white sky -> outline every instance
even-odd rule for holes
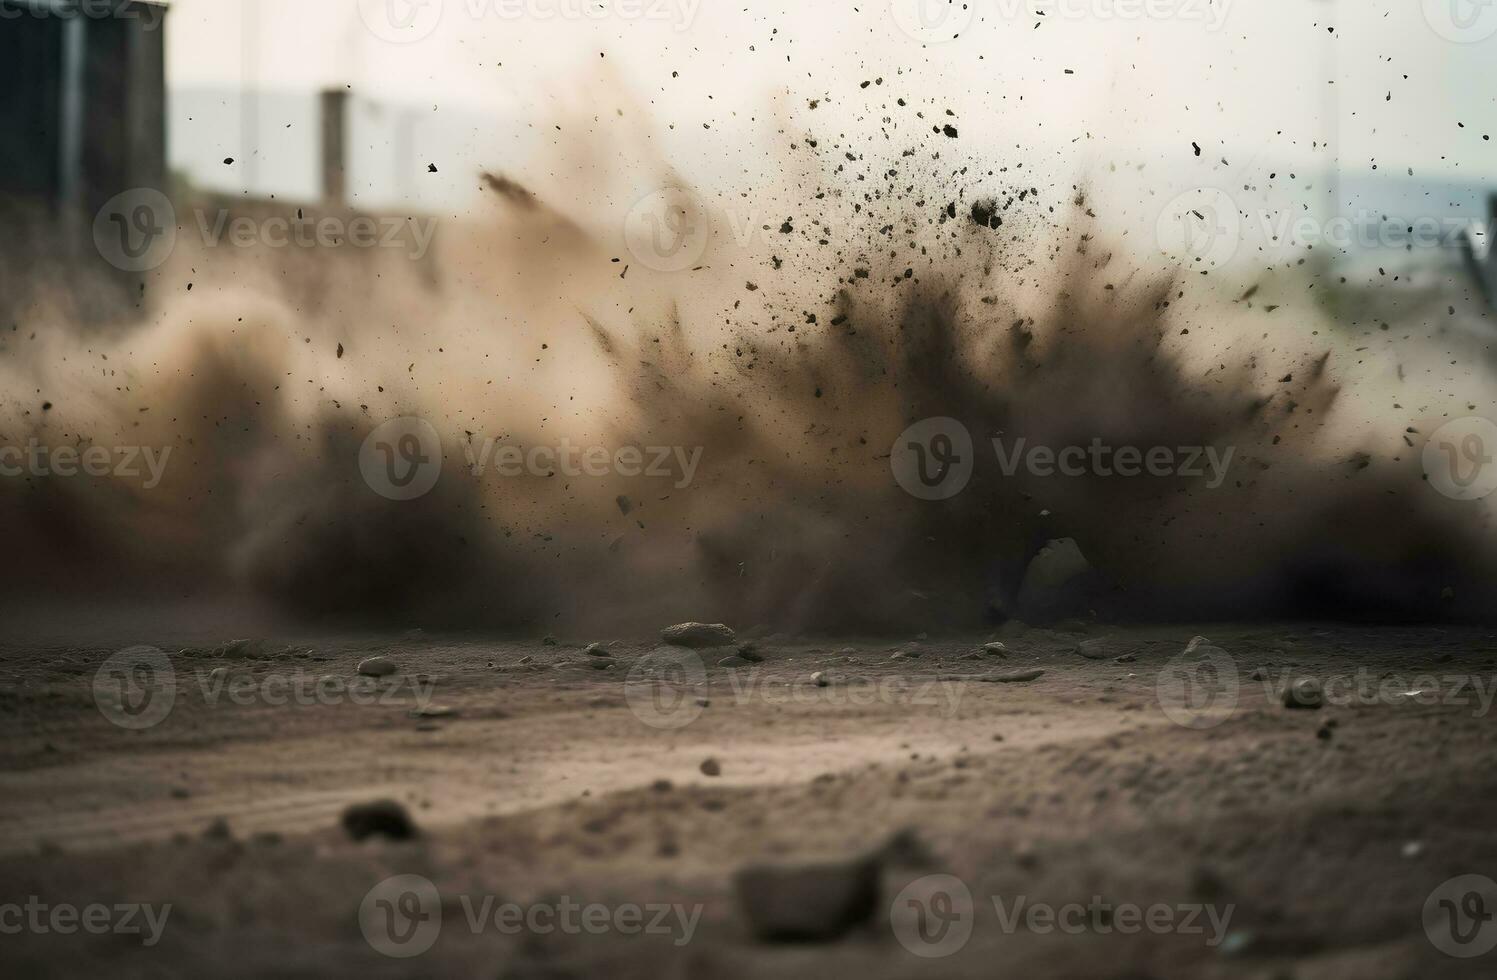
[[[798,116],[811,98],[825,103],[807,122],[854,137],[876,136],[894,96],[932,101],[957,113],[965,152],[1034,157],[1157,170],[1228,166],[1301,167],[1308,172],[1329,161],[1311,147],[1339,128],[1339,165],[1347,176],[1414,173],[1425,179],[1487,180],[1497,176],[1497,5],[1471,6],[1476,0],[1214,0],[1071,0],[969,0],[972,19],[954,40],[922,46],[899,29],[900,19],[921,2],[940,13],[941,0],[417,0],[176,0],[168,18],[168,77],[173,93],[212,91],[228,97],[248,83],[303,96],[324,86],[345,84],[386,106],[410,106],[420,161],[437,146],[455,181],[465,189],[477,167],[507,164],[546,140],[559,106],[578,110],[599,99],[647,106],[658,120],[656,149],[693,180],[739,177],[764,138],[767,110],[777,101]],[[243,155],[239,106],[231,96],[209,106],[183,97],[173,113],[172,160],[202,182],[234,186],[245,174],[215,166],[226,155]],[[259,186],[290,194],[314,187],[313,115],[266,103],[254,150]],[[412,43],[391,43],[371,29],[387,11],[436,18],[430,34]],[[377,167],[357,161],[385,198],[428,195],[431,184],[374,177]],[[399,161],[389,144],[393,114],[352,152]],[[1474,16],[1461,44],[1441,37],[1432,22],[1456,31],[1452,14]],[[259,44],[247,43],[245,23],[258,21]],[[1171,17],[1123,17],[1145,6]],[[958,0],[948,26],[962,26]],[[858,87],[877,76],[883,90]]]

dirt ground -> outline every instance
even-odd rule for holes
[[[1209,625],[1126,629],[1079,625],[920,639],[758,637],[754,663],[725,648],[697,651],[705,678],[648,671],[659,645],[639,638],[563,637],[553,642],[450,635],[300,635],[234,645],[202,632],[130,636],[168,652],[175,685],[169,713],[152,725],[125,728],[99,704],[100,668],[122,645],[52,635],[0,644],[0,905],[171,904],[155,943],[122,928],[19,927],[0,907],[0,969],[8,976],[230,976],[713,977],[1410,978],[1490,976],[1493,954],[1462,959],[1439,950],[1438,889],[1461,875],[1497,876],[1497,738],[1488,710],[1497,675],[1497,634],[1477,629]],[[902,830],[904,843],[877,863],[881,890],[873,913],[834,941],[772,942],[755,937],[733,882],[743,866],[829,864],[868,854]],[[418,875],[435,889],[434,940],[419,956],[389,956],[369,936],[371,890],[393,875]],[[492,908],[636,905],[660,927],[502,928]],[[1239,689],[1182,705],[1169,693],[1188,640],[1199,633],[1227,655]],[[339,825],[346,806],[387,797],[404,803],[420,830],[413,840],[353,839]],[[1316,711],[1283,708],[1277,688],[1297,674],[1322,678],[1330,702]],[[1022,907],[1088,907],[1064,929],[1008,914]],[[387,656],[397,672],[351,691],[359,662]],[[1128,929],[1125,908],[1164,907],[1157,927]],[[933,898],[933,875],[954,875],[971,896]],[[804,915],[819,916],[827,899],[806,889]],[[946,921],[971,931],[963,942],[936,928]]]

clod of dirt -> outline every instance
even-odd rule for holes
[[[1046,673],[1043,669],[1034,668],[1024,670],[985,674],[963,675],[941,675],[939,680],[958,682],[1000,683],[1026,683],[1037,679]]]
[[[430,705],[423,707],[419,707],[409,712],[410,717],[430,719],[437,718],[448,718],[458,716],[458,710],[447,706]]]
[[[817,671],[812,674],[810,679],[815,686],[820,687],[827,687],[830,683],[830,679],[825,672]]]
[[[721,764],[714,758],[710,757],[702,761],[699,767],[700,771],[705,775],[711,777],[715,777],[721,775]]]
[[[1086,659],[1093,660],[1103,660],[1110,659],[1114,654],[1107,649],[1107,640],[1099,638],[1080,641],[1076,646],[1075,652]]]
[[[604,648],[600,643],[594,642],[586,646],[582,652],[586,655],[597,658],[612,658],[612,654]]]
[[[394,662],[383,656],[376,656],[364,660],[359,663],[357,670],[360,675],[374,677],[382,677],[390,675],[396,672],[397,668]]]
[[[722,624],[706,624],[690,622],[668,627],[662,630],[660,635],[663,643],[690,648],[705,648],[732,644],[736,638],[733,630]]]
[[[1313,678],[1304,677],[1295,679],[1284,691],[1283,704],[1285,708],[1313,710],[1323,708],[1324,698],[1322,687],[1319,681]]]
[[[1009,655],[1005,644],[1001,642],[995,641],[983,644],[982,651],[989,655],[1005,658]]]
[[[879,905],[881,864],[877,854],[846,861],[797,866],[750,866],[739,871],[733,879],[739,903],[756,938],[769,942],[824,942],[837,939],[869,919]]]
[[[755,663],[762,662],[764,657],[758,650],[755,644],[750,642],[746,642],[739,645],[737,649],[737,656],[747,661]]]
[[[373,835],[381,835],[393,840],[406,840],[416,836],[416,828],[404,806],[393,800],[385,799],[368,803],[351,805],[344,812],[341,819],[342,825],[351,838],[359,842]]]

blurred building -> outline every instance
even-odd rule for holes
[[[17,304],[16,290],[38,284],[39,273],[60,267],[103,278],[103,288],[131,290],[130,276],[88,260],[94,215],[113,195],[137,187],[165,188],[166,169],[164,38],[167,4],[150,0],[0,0],[0,83],[7,95],[0,105],[0,215],[10,231],[1,257],[10,285],[0,303]]]

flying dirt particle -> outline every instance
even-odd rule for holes
[[[995,199],[985,199],[974,202],[970,214],[970,220],[975,224],[993,229],[999,228],[1002,223],[1002,217],[998,213],[998,205]]]
[[[1202,149],[1196,142],[1192,141],[1192,145],[1195,157],[1200,157],[1202,154]]]
[[[794,230],[791,219],[787,218],[782,224],[780,231],[781,234],[791,234]]]
[[[222,161],[226,165],[232,165],[234,162],[234,157],[227,157]]]
[[[439,168],[433,163],[428,163],[428,173],[437,173]]]
[[[959,134],[957,128],[951,124],[947,124],[942,127],[941,131],[949,138],[957,138]]]
[[[616,498],[616,503],[622,515],[627,516],[633,509],[634,505],[630,498],[626,495],[619,494]]]
[[[380,835],[393,840],[406,840],[416,836],[416,828],[404,806],[394,800],[384,799],[368,803],[351,805],[342,813],[341,824],[350,837],[359,842],[375,835]]]
[[[343,345],[339,343],[336,350],[336,356],[339,360],[343,357],[345,350]]]
[[[701,762],[699,768],[702,773],[709,777],[718,777],[721,773],[721,767],[719,762],[714,758],[709,757]]]

